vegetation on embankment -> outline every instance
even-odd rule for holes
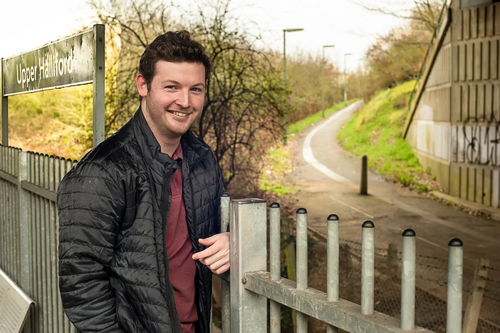
[[[259,181],[259,188],[265,191],[274,193],[279,197],[292,193],[294,190],[293,184],[288,184],[285,180],[285,174],[293,169],[289,145],[285,146],[281,143],[268,149],[266,156],[263,160]],[[292,137],[317,122],[323,120],[322,111],[316,113],[309,116],[290,125],[288,129],[289,137]],[[325,118],[345,107],[344,102],[340,102],[325,110]],[[359,99],[355,98],[347,101],[347,106],[357,101]]]
[[[347,150],[359,156],[366,154],[368,158],[368,166],[387,178],[399,181],[402,185],[414,188],[420,192],[428,190],[429,170],[424,170],[410,147],[401,134],[406,118],[408,110],[408,99],[416,81],[408,81],[393,88],[379,92],[358,112],[344,125],[337,138],[340,144]]]

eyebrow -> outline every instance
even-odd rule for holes
[[[167,80],[162,83],[164,84],[169,83],[178,84],[176,85],[181,85],[178,81],[172,80]],[[203,87],[205,86],[204,83],[197,83],[191,86],[195,87],[193,86],[199,86]]]

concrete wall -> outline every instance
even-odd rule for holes
[[[489,3],[467,8],[461,8],[461,1],[452,1],[452,22],[428,80],[407,135],[407,140],[413,148],[423,166],[428,167],[449,194],[479,203],[499,207],[500,173],[500,3]]]
[[[499,51],[500,47],[500,3],[481,5],[469,8],[460,8],[456,1],[453,5],[452,41],[453,77],[451,95],[451,141],[450,194],[462,198],[489,206],[498,207],[498,202],[500,159],[500,75]]]
[[[451,105],[452,63],[451,29],[448,29],[441,49],[438,54],[432,71],[431,72],[408,132],[407,140],[414,150],[424,168],[430,168],[431,172],[441,184],[446,192],[449,192],[449,170],[451,150],[450,140],[451,130],[450,109]]]

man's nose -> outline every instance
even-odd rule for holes
[[[186,108],[190,106],[190,104],[189,91],[181,91],[179,97],[178,95],[178,99],[176,101],[177,104],[183,108]]]

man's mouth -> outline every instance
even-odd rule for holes
[[[184,117],[186,117],[190,114],[176,111],[169,111],[173,114],[177,116]]]

